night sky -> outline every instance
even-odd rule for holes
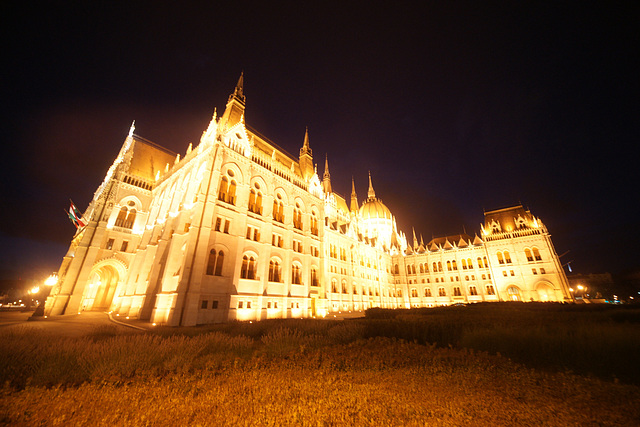
[[[220,114],[241,72],[245,71],[246,123],[296,156],[307,128],[320,176],[327,153],[334,190],[348,198],[353,175],[360,202],[367,196],[367,171],[371,170],[375,192],[396,216],[399,227],[410,237],[412,227],[428,241],[434,236],[478,232],[484,211],[522,203],[549,227],[558,254],[579,273],[627,273],[639,270],[638,184],[639,80],[638,58],[640,11],[636,2],[600,2],[598,7],[582,2],[503,2],[439,2],[447,5],[424,6],[420,3],[372,2],[360,7],[324,2],[318,7],[260,2],[258,6],[236,2],[165,6],[157,2],[58,2],[35,6],[30,2],[2,1],[2,115],[0,279],[41,279],[57,269],[75,231],[65,214],[70,198],[84,211],[119,150],[134,119],[137,134],[184,155],[189,142],[197,144],[216,106]]]

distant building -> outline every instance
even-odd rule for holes
[[[449,304],[506,300],[533,301],[568,301],[573,298],[545,225],[520,205],[487,212],[480,234],[447,236],[424,243],[414,235],[411,244],[397,227],[394,215],[375,194],[370,175],[367,197],[360,203],[353,184],[349,201],[332,190],[327,159],[321,180],[314,165],[308,132],[304,137],[298,158],[291,155],[244,123],[245,100],[242,75],[221,117],[214,116],[196,148],[190,145],[183,157],[134,134],[133,125],[119,153],[83,216],[88,225],[77,232],[59,270],[59,281],[46,302],[46,314],[55,315],[92,310],[108,310],[119,314],[167,325],[193,325],[233,320],[322,316],[339,311],[360,311],[370,307],[429,307]]]

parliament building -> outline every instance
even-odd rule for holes
[[[374,307],[393,308],[425,307],[489,301],[572,301],[566,277],[544,223],[521,205],[485,212],[484,223],[476,235],[459,234],[425,241],[398,231],[395,217],[375,193],[373,182],[383,177],[370,176],[366,198],[358,198],[354,184],[348,199],[333,191],[326,158],[322,178],[316,170],[308,133],[296,158],[245,124],[245,100],[242,75],[219,118],[215,113],[196,148],[190,145],[182,156],[136,135],[133,125],[118,154],[82,217],[85,226],[78,228],[58,272],[59,280],[45,303],[45,315],[76,314],[86,310],[100,310],[164,325],[193,325],[238,320],[321,317]]]

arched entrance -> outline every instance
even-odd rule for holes
[[[84,290],[82,305],[82,310],[91,310],[106,311],[111,307],[118,284],[124,277],[126,270],[120,262],[113,260],[97,263],[92,270]]]
[[[512,285],[507,288],[508,297],[510,301],[522,301],[521,291],[520,290],[517,286]]]
[[[555,290],[550,283],[546,282],[541,282],[536,286],[536,290],[538,294],[539,301],[557,301],[556,294]]]

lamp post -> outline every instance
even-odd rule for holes
[[[45,302],[50,293],[52,288],[58,283],[58,277],[55,272],[45,279],[43,283],[45,287],[46,291],[44,292],[43,299],[39,304],[32,316],[31,315],[30,320],[36,317],[40,317],[44,316]],[[35,287],[31,292],[36,293],[40,291],[39,287]],[[36,289],[37,288],[37,291],[33,291]]]

